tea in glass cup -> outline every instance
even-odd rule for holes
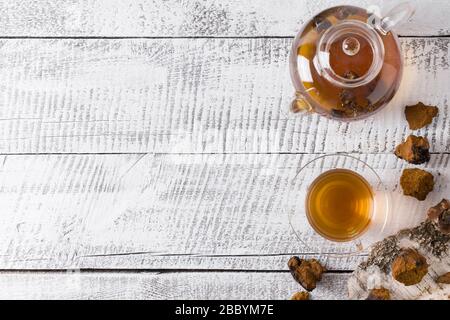
[[[320,234],[324,237],[334,241],[347,241],[359,236],[366,230],[371,220],[373,209],[373,192],[371,186],[362,176],[357,173],[347,169],[332,169],[318,176],[312,183],[308,191],[306,203],[306,212],[308,220],[312,227]]]
[[[287,208],[290,225],[300,241],[310,252],[332,254],[351,254],[360,252],[366,249],[371,245],[387,236],[389,231],[386,227],[390,219],[390,195],[377,172],[365,162],[351,155],[345,154],[330,154],[317,157],[304,164],[293,178],[290,187]]]

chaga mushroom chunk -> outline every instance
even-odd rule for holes
[[[427,214],[429,219],[437,219],[444,211],[448,211],[450,208],[450,201],[446,199],[442,199],[438,204],[434,206],[429,209]]]
[[[428,106],[420,102],[418,104],[410,106],[406,106],[405,111],[405,116],[411,130],[414,130],[422,128],[431,123],[434,117],[436,117],[438,113],[438,108],[434,106]]]
[[[344,76],[344,78],[352,80],[359,78],[359,75],[352,71],[346,71],[343,76]]]
[[[368,297],[367,296],[366,300],[390,300],[390,291],[387,289],[383,287],[379,288],[370,290]]]
[[[428,210],[428,218],[436,222],[437,222],[438,227],[441,232],[446,234],[450,234],[450,201],[446,199],[444,199],[436,205],[432,207]]]
[[[450,284],[450,272],[448,272],[438,277],[436,280],[437,283],[448,284]]]
[[[422,137],[418,137],[414,135],[410,135],[406,140],[406,141],[396,147],[395,155],[401,159],[403,159],[412,164],[422,164],[430,160],[429,145],[427,138]]]
[[[403,190],[403,194],[405,195],[414,197],[420,201],[425,200],[427,196],[434,188],[434,178],[432,174],[424,170],[415,168],[413,169],[404,169],[402,175],[400,179],[400,183]]]
[[[309,292],[302,291],[294,293],[292,297],[291,296],[291,300],[310,300],[310,296]]]
[[[292,256],[288,262],[288,266],[294,279],[307,290],[311,291],[316,288],[316,283],[321,280],[322,274],[326,269],[315,259],[305,260],[295,256]]]
[[[394,260],[392,264],[392,275],[394,279],[402,283],[406,286],[414,285],[420,282],[425,275],[427,274],[428,270],[428,265],[425,257],[424,257],[415,249],[408,248],[406,249],[402,249]]]
[[[442,233],[449,234],[450,234],[450,210],[448,210],[442,213],[441,214],[438,219],[438,225],[439,229]]]

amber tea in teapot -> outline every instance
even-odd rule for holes
[[[290,56],[291,75],[296,91],[296,96],[291,106],[291,111],[295,113],[302,111],[313,111],[329,117],[345,120],[351,120],[363,118],[375,112],[385,106],[393,97],[398,89],[402,74],[402,59],[398,37],[390,30],[394,21],[399,20],[411,15],[412,11],[409,7],[399,6],[393,11],[391,16],[383,19],[376,16],[364,9],[352,6],[340,6],[325,10],[311,19],[299,33],[294,41]],[[370,23],[373,16],[379,22],[379,26]]]

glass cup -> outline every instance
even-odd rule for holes
[[[321,156],[309,162],[301,168],[293,179],[290,187],[288,209],[289,222],[298,238],[308,250],[314,253],[321,253],[341,255],[346,254],[357,254],[366,249],[376,242],[381,240],[387,236],[386,229],[390,215],[390,196],[386,188],[378,174],[366,163],[353,156],[345,154],[333,154]],[[340,168],[343,171],[351,171],[367,183],[370,187],[372,195],[369,221],[366,227],[358,233],[347,239],[333,239],[325,235],[312,223],[310,213],[308,207],[308,200],[311,190],[318,178],[322,176],[326,173]]]

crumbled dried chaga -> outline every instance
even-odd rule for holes
[[[341,112],[344,116],[349,117],[354,117],[357,115],[358,111],[358,105],[356,101],[356,97],[354,93],[350,90],[342,90],[340,93],[339,97],[341,104],[339,108],[334,110]]]
[[[322,273],[327,270],[315,259],[305,260],[295,256],[292,256],[288,262],[288,266],[294,279],[306,289],[306,290],[311,291],[316,288],[316,283],[322,279]]]
[[[433,118],[438,115],[438,108],[434,106],[430,106],[426,105],[420,102],[418,104],[410,106],[405,106],[405,113],[406,119],[408,122],[410,130],[416,130],[424,127],[432,122]]]
[[[339,101],[336,107],[331,110],[332,115],[339,118],[353,118],[359,115],[365,114],[374,110],[373,106],[368,99],[364,98],[358,98],[355,94],[353,90],[347,89],[342,89],[339,94]],[[347,78],[351,79],[358,76],[350,71],[345,74]]]
[[[450,243],[450,234],[446,234],[440,231],[436,223],[429,219],[427,219],[419,225],[411,229],[409,229],[408,236],[411,240],[416,242],[423,248],[437,257],[441,259],[446,256]]]
[[[430,159],[429,147],[430,147],[428,140],[424,137],[419,137],[414,135],[410,135],[406,140],[406,141],[397,146],[395,151],[395,155],[400,158],[403,159],[412,164],[422,164],[429,161]]]
[[[440,276],[436,279],[436,283],[449,284],[450,284],[450,272],[448,272]]]
[[[415,168],[413,169],[404,169],[402,175],[400,179],[400,183],[403,190],[403,194],[405,195],[414,197],[420,201],[425,200],[428,194],[433,190],[434,186],[434,178],[432,174],[424,170]]]
[[[365,270],[370,266],[374,265],[376,266],[385,273],[389,272],[392,262],[397,255],[400,251],[398,240],[396,236],[392,235],[387,237],[382,241],[375,243],[371,248],[369,256],[367,260],[361,264],[361,269]]]
[[[446,199],[444,199],[436,205],[432,207],[428,210],[428,218],[432,220],[437,223],[438,227],[441,232],[446,234],[450,234],[450,201]]]
[[[309,292],[301,291],[294,293],[291,298],[291,300],[310,300],[310,296]]]
[[[414,285],[420,282],[425,275],[427,274],[428,270],[428,265],[425,257],[422,256],[417,250],[410,248],[405,248],[407,249],[402,249],[393,262],[391,267],[392,269],[392,275],[394,279],[402,283],[406,286]]]
[[[379,288],[378,288],[370,290],[368,297],[367,296],[366,300],[390,300],[390,291],[387,289],[383,287]]]

